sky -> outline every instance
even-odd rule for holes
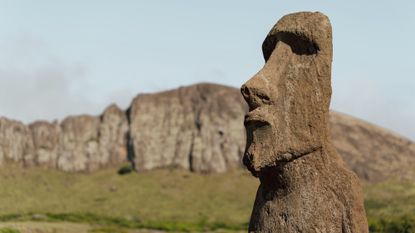
[[[98,115],[112,102],[126,109],[133,97],[140,93],[155,92],[201,82],[212,82],[238,87],[255,74],[264,64],[261,45],[267,33],[280,17],[286,14],[299,11],[319,11],[329,16],[333,29],[334,56],[332,74],[333,94],[331,108],[376,124],[415,140],[415,79],[414,75],[415,33],[415,2],[382,0],[373,1],[281,0],[264,0],[260,1],[244,0],[214,0],[206,1],[174,0],[163,1],[159,0],[60,0],[0,0],[0,115],[27,123],[38,119],[61,120],[66,116],[85,113]]]

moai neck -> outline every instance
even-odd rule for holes
[[[297,192],[300,190],[306,190],[305,186],[313,185],[321,179],[327,177],[331,171],[329,170],[333,165],[333,161],[328,157],[329,155],[323,147],[309,152],[294,160],[275,167],[271,167],[263,170],[259,176],[261,182],[261,186],[267,191],[272,192],[278,192],[274,194],[285,195],[291,192]]]

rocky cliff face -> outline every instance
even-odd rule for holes
[[[56,122],[51,123],[43,121],[38,121],[29,125],[29,129],[30,129],[34,147],[32,153],[32,160],[31,165],[34,165],[46,168],[55,168],[56,166],[58,155],[59,143],[60,127],[58,123]]]
[[[60,123],[55,122],[51,123],[43,121],[34,122],[27,126],[19,122],[0,117],[0,164],[13,163],[21,165],[25,167],[36,166],[47,168],[57,169],[68,172],[90,172],[101,168],[113,166],[118,166],[127,160],[127,141],[128,125],[127,118],[124,112],[115,105],[110,105],[100,117],[85,115],[68,117]]]
[[[157,94],[139,95],[132,103],[130,114],[131,123],[130,128],[131,139],[133,143],[135,159],[135,166],[139,171],[162,167],[178,167],[204,173],[213,172],[223,172],[240,164],[240,159],[245,147],[245,134],[243,126],[243,120],[246,107],[242,100],[242,96],[233,88],[210,84],[200,84],[190,87],[181,88]]]
[[[64,171],[76,172],[83,171],[94,171],[100,168],[115,166],[119,165],[123,162],[127,161],[127,143],[128,123],[126,115],[115,105],[110,105],[100,117],[89,116],[87,115],[66,118],[60,125],[61,132],[59,139],[59,151],[58,155],[57,168]]]
[[[38,121],[27,126],[19,122],[5,118],[0,118],[0,164],[15,163],[25,166],[38,166],[72,172],[88,172],[107,167],[118,167],[130,158],[138,171],[167,167],[177,167],[203,173],[220,172],[240,166],[242,154],[245,149],[245,132],[243,121],[247,107],[238,89],[214,84],[199,84],[159,93],[138,95],[133,101],[129,109],[125,112],[114,105],[108,107],[101,116],[71,116],[60,122],[51,122]],[[369,181],[379,181],[391,176],[415,179],[415,143],[368,123],[332,111],[330,122],[334,145],[348,165],[362,178]]]
[[[29,127],[28,127],[20,122],[4,118],[0,118],[0,163],[5,163],[9,162],[25,164],[31,164],[33,157],[33,152],[34,148],[32,139]]]

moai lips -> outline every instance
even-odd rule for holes
[[[261,181],[250,222],[250,232],[368,232],[367,223],[363,206],[363,197],[357,176],[347,169],[332,146],[328,126],[331,91],[332,33],[329,19],[321,13],[301,12],[285,16],[275,25],[266,38],[262,47],[266,64],[258,73],[241,87],[241,92],[249,106],[249,111],[245,118],[245,125],[247,133],[247,143],[243,162],[253,175],[259,177]]]

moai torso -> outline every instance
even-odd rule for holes
[[[329,110],[331,91],[332,36],[330,23],[327,17],[321,13],[301,12],[284,16],[272,29],[263,43],[263,51],[266,63],[258,73],[241,87],[241,92],[249,106],[249,112],[246,116],[245,123],[247,134],[247,144],[243,161],[252,174],[260,179],[261,183],[257,193],[249,227],[249,232],[311,233],[315,232],[328,233],[360,233],[369,232],[363,204],[362,188],[356,175],[347,168],[334,149],[331,142],[328,128]]]

